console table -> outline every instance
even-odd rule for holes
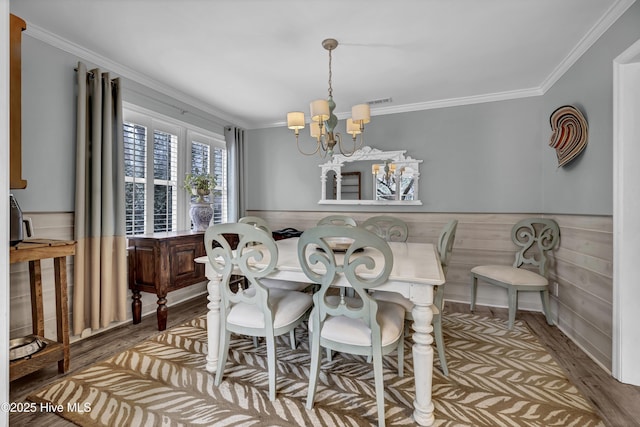
[[[166,329],[168,313],[167,302],[167,294],[172,291],[198,283],[206,281],[204,266],[193,261],[198,257],[206,256],[204,245],[204,232],[188,231],[177,231],[173,232],[161,232],[128,237],[128,275],[129,287],[132,291],[132,304],[133,324],[141,323],[141,292],[155,293],[157,297],[157,316],[158,330],[162,331]]]
[[[67,288],[67,278],[66,257],[75,254],[76,245],[75,241],[68,241],[44,239],[30,239],[10,247],[10,263],[29,262],[30,289],[32,310],[32,326],[33,334],[46,343],[46,347],[27,358],[10,362],[10,381],[14,380],[44,367],[54,362],[58,362],[58,372],[63,373],[68,371],[70,362],[69,341],[69,322]],[[54,265],[57,333],[57,341],[47,340],[44,335],[43,297],[41,271],[41,259],[53,258]]]

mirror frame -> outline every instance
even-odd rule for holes
[[[365,146],[355,152],[351,156],[347,156],[336,154],[326,163],[319,165],[321,169],[321,198],[318,203],[323,204],[356,205],[423,205],[419,199],[413,200],[375,200],[371,199],[361,200],[343,200],[341,196],[342,167],[347,163],[361,161],[390,161],[396,164],[400,167],[405,166],[414,171],[414,194],[418,197],[420,171],[419,173],[419,165],[424,160],[417,160],[405,155],[406,150],[396,151],[383,151],[367,146]],[[334,171],[336,176],[336,199],[326,199],[327,193],[326,188],[329,171]]]

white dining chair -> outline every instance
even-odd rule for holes
[[[362,223],[361,227],[370,231],[387,241],[395,241],[406,242],[408,237],[408,225],[403,221],[397,217],[386,215],[381,215],[368,218]]]
[[[263,285],[272,288],[298,291],[302,291],[312,288],[311,284],[306,283],[265,278],[261,281]],[[258,229],[262,230],[270,236],[272,236],[272,231],[267,222],[263,218],[256,216],[246,216],[239,219],[238,222],[240,223],[252,225]]]
[[[437,286],[434,290],[434,302],[432,307],[433,315],[432,319],[434,338],[442,371],[445,376],[449,374],[446,358],[445,346],[442,329],[442,317],[444,305],[444,284]],[[457,229],[458,219],[451,219],[443,228],[440,233],[437,244],[437,248],[442,269],[446,279],[449,264],[451,257]],[[408,322],[413,321],[412,312],[414,305],[409,299],[397,293],[385,291],[377,291],[373,293],[374,298],[380,300],[391,301],[403,305],[406,313],[405,317]]]
[[[335,214],[337,215],[330,215],[320,219],[317,223],[318,226],[323,225],[334,225],[351,226],[356,227],[357,223],[355,219],[351,217],[345,215],[341,215]]]
[[[386,283],[393,266],[393,256],[388,244],[381,238],[361,228],[338,226],[319,226],[304,232],[299,239],[298,254],[301,268],[310,280],[321,285],[313,297],[314,305],[309,320],[309,328],[311,347],[311,367],[306,408],[311,409],[314,404],[321,362],[321,348],[372,357],[373,363],[379,426],[385,426],[383,366],[381,357],[397,349],[398,355],[398,375],[403,376],[404,340],[404,308],[398,304],[372,299],[367,290]],[[342,279],[347,281],[339,283],[343,286],[349,285],[357,292],[358,299],[328,292]],[[352,242],[345,251],[339,253],[333,250],[332,240],[349,238]]]
[[[267,347],[269,386],[269,399],[274,400],[276,396],[276,336],[289,333],[292,349],[295,348],[295,328],[305,320],[312,305],[311,295],[301,292],[265,287],[262,280],[273,271],[277,264],[278,250],[274,240],[271,236],[249,224],[229,223],[211,226],[205,231],[204,242],[209,261],[215,272],[221,276],[221,306],[220,311],[221,327],[220,342],[215,382],[218,387],[221,383],[228,352],[231,333],[265,338]],[[251,284],[247,289],[239,289],[235,293],[230,286],[230,277],[237,268]],[[232,250],[230,243],[226,239],[225,234],[237,234],[239,239],[236,249]],[[254,261],[268,261],[267,267],[259,268],[255,266]]]
[[[543,309],[548,325],[554,325],[549,306],[548,273],[548,253],[559,246],[560,236],[560,228],[555,220],[544,218],[526,218],[516,223],[511,230],[512,241],[520,248],[515,254],[515,260],[512,266],[504,265],[487,265],[477,266],[471,269],[471,299],[470,308],[472,312],[475,308],[478,281],[505,288],[508,294],[508,308],[509,312],[508,329],[512,329],[514,324],[518,305],[518,292],[539,292]],[[524,266],[532,266],[537,267],[537,272],[522,268]]]

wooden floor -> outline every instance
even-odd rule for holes
[[[622,384],[612,378],[579,349],[559,329],[547,325],[542,314],[520,311],[517,319],[524,320],[547,348],[558,364],[564,368],[568,377],[578,388],[602,418],[607,426],[616,427],[640,426],[640,388]],[[70,373],[107,358],[158,333],[155,315],[144,317],[141,324],[135,325],[129,324],[79,342],[72,344]],[[11,402],[27,401],[25,396],[60,377],[55,364],[50,367],[12,382],[10,388]],[[206,312],[207,298],[203,296],[170,308],[167,327],[175,326]],[[33,413],[10,414],[10,426],[45,425],[52,427],[72,426],[73,424],[54,414],[37,412]],[[475,310],[476,314],[507,319],[506,310],[480,306]],[[445,312],[469,312],[469,305],[446,302]]]

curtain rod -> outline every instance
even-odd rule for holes
[[[87,74],[89,75],[89,78],[94,79],[95,77],[95,76],[92,70],[87,70]],[[110,79],[110,83],[113,84],[114,84],[115,79],[120,78],[118,77]],[[74,68],[75,73],[76,72],[78,72],[78,68]]]
[[[228,126],[228,122],[221,122],[212,119],[218,117],[216,116],[205,117],[191,111],[177,105],[170,103],[166,101],[152,96],[146,93],[130,88],[126,88],[126,90],[137,94],[147,98],[161,104],[175,109],[179,111],[183,115],[188,114],[192,116],[213,124],[223,127]]]
[[[224,127],[228,126],[228,122],[221,122],[213,120],[208,117],[204,117],[181,107],[167,102],[163,100],[156,98],[146,93],[130,88],[126,89],[131,92],[136,93],[161,104],[175,109],[179,111],[181,115],[189,114],[202,120],[215,124],[224,128]],[[87,73],[92,79],[95,78],[93,71],[87,69]],[[78,72],[78,68],[76,66],[73,71]],[[111,84],[114,84],[114,79],[111,79]],[[211,117],[216,117],[212,115]]]

